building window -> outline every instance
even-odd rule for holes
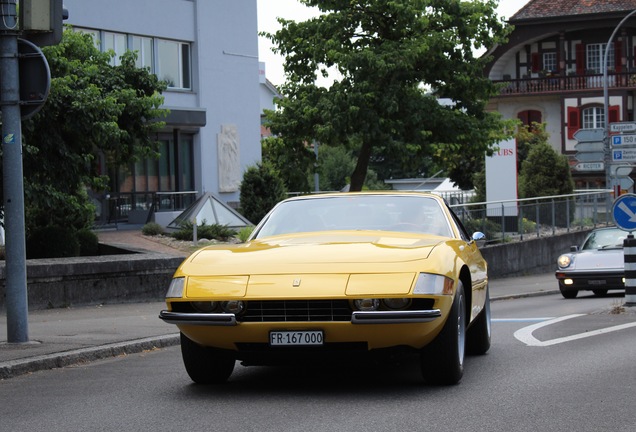
[[[113,51],[115,55],[111,60],[111,65],[116,66],[121,64],[120,58],[127,50],[126,34],[107,32],[103,32],[102,43],[102,50],[105,52],[111,50]]]
[[[555,52],[546,52],[544,53],[543,54],[543,68],[545,71],[556,72],[558,71],[557,66],[557,53]]]
[[[527,110],[518,113],[517,118],[521,121],[523,125],[528,127],[532,127],[534,123],[542,123],[542,115],[540,111],[536,110]]]
[[[148,37],[136,36],[132,35],[131,38],[131,49],[137,52],[137,56],[136,65],[139,68],[148,68],[151,72],[154,70],[153,65],[153,39]]]
[[[590,107],[582,110],[582,120],[581,125],[583,129],[601,128],[605,128],[605,114],[604,107]]]
[[[603,61],[604,51],[607,44],[603,43],[604,44],[588,44],[586,47],[586,68],[588,73],[598,74],[603,73],[602,63]],[[607,69],[613,69],[615,57],[614,52],[614,45],[612,44],[609,48],[607,64]]]
[[[158,50],[157,54],[158,66],[157,74],[160,79],[166,81],[169,88],[182,89],[191,89],[190,54],[190,45],[186,43],[164,40],[158,40],[157,46]]]

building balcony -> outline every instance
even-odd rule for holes
[[[556,74],[548,74],[544,76],[536,78],[530,78],[512,79],[505,76],[503,80],[494,80],[493,82],[500,85],[500,96],[518,96],[522,95],[526,96],[548,94],[561,94],[565,92],[577,92],[595,90],[603,90],[604,86],[603,82],[604,78],[603,74],[570,75],[564,76]],[[636,88],[636,71],[622,73],[616,73],[612,72],[608,73],[608,89],[623,89]]]

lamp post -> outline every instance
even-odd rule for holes
[[[604,97],[604,114],[605,126],[604,149],[605,172],[606,176],[606,188],[610,188],[610,183],[613,190],[614,186],[611,182],[611,169],[610,164],[612,160],[611,155],[609,132],[610,132],[609,119],[609,102],[608,79],[608,73],[607,68],[609,48],[617,32],[627,19],[636,14],[636,10],[631,12],[621,20],[612,33],[604,49],[603,62],[603,75]]]

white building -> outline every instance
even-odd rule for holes
[[[212,193],[228,204],[236,206],[239,200],[239,188],[243,172],[261,159],[260,128],[260,96],[256,0],[109,0],[65,0],[64,5],[70,14],[66,23],[81,31],[93,33],[102,50],[112,49],[120,55],[128,49],[139,51],[139,65],[149,67],[159,78],[169,81],[169,87],[164,93],[165,107],[170,109],[165,128],[158,137],[161,143],[161,158],[138,163],[128,169],[122,169],[115,177],[111,197],[118,197],[116,208],[111,198],[111,210],[128,211],[129,221],[144,223],[155,210],[154,219],[164,224],[196,197],[204,193]]]

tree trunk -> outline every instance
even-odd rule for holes
[[[351,176],[350,187],[350,191],[355,192],[361,191],[366,177],[367,172],[370,159],[372,146],[369,141],[363,141],[358,158],[356,166]]]

